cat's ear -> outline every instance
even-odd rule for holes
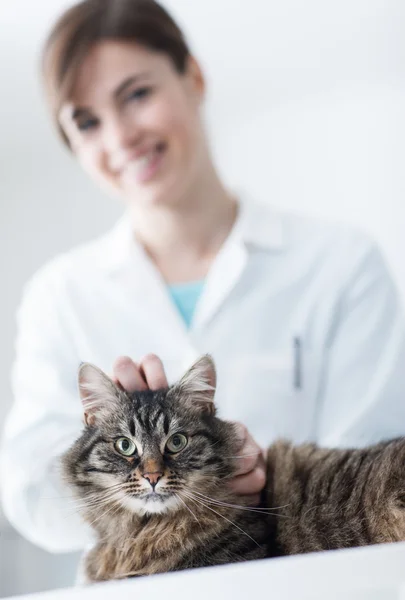
[[[79,370],[78,379],[79,391],[84,410],[84,420],[86,425],[90,426],[95,424],[98,418],[110,412],[112,405],[117,404],[119,397],[119,389],[109,377],[99,368],[89,363],[81,363]]]
[[[179,398],[186,402],[189,407],[197,409],[200,412],[205,412],[209,414],[214,414],[215,410],[214,397],[216,389],[216,372],[214,363],[212,359],[209,355],[205,355],[196,361],[181,379],[172,389],[172,392],[176,394]]]

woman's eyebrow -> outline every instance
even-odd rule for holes
[[[113,92],[113,96],[117,99],[132,85],[137,82],[141,80],[145,79],[149,77],[150,73],[145,72],[127,77]],[[72,111],[71,117],[75,122],[81,117],[90,113],[91,109],[84,107],[74,107]]]
[[[72,114],[71,116],[72,120],[77,121],[81,117],[89,114],[90,112],[90,110],[86,108],[83,108],[77,107],[73,109]]]
[[[136,83],[140,80],[147,78],[149,75],[149,73],[145,72],[144,73],[140,73],[129,77],[124,80],[116,89],[114,92],[114,97],[118,99],[120,95],[126,91],[128,87],[135,83]]]

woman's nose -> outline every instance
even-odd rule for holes
[[[121,155],[138,144],[140,137],[140,128],[133,122],[118,115],[108,120],[104,127],[103,144],[105,149],[112,157]]]

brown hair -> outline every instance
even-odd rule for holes
[[[152,50],[166,54],[171,60],[176,70],[181,74],[185,72],[190,51],[183,33],[168,12],[154,0],[84,0],[64,13],[59,19],[52,30],[45,44],[42,60],[42,72],[46,91],[51,108],[54,120],[65,143],[69,143],[58,122],[58,114],[63,103],[71,94],[80,64],[93,45],[101,40],[117,40],[137,43]]]

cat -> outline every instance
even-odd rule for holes
[[[62,457],[63,476],[81,503],[80,512],[96,533],[97,542],[84,559],[85,578],[88,583],[206,566],[307,552],[405,540],[405,440],[397,439],[362,449],[324,449],[310,443],[295,447],[283,439],[270,446],[267,453],[267,482],[260,507],[250,507],[248,498],[235,497],[226,482],[232,478],[239,447],[234,425],[217,418],[214,402],[216,380],[215,367],[210,355],[199,359],[176,385],[164,390],[126,393],[98,368],[85,362],[79,369],[79,387],[84,409],[84,429],[80,437]]]

